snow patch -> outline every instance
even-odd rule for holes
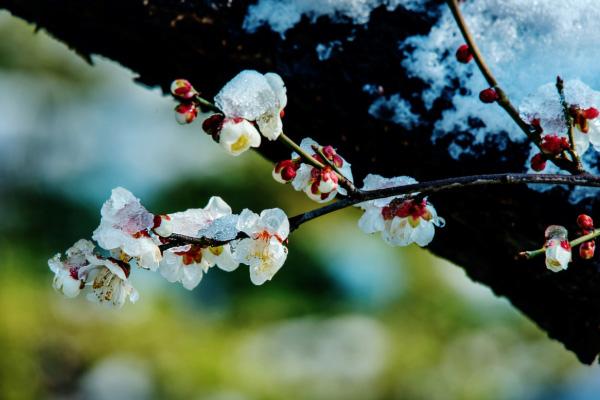
[[[283,38],[286,31],[299,23],[303,16],[307,16],[313,24],[320,16],[328,16],[335,22],[351,22],[355,24],[364,24],[368,22],[372,10],[383,5],[389,10],[393,10],[400,6],[413,11],[424,11],[423,1],[417,0],[259,0],[257,4],[249,6],[243,26],[248,32],[253,32],[263,25],[268,25],[274,31],[280,33]]]
[[[596,62],[600,57],[600,46],[596,46],[600,38],[600,11],[595,0],[552,0],[529,2],[518,0],[481,0],[460,4],[467,22],[489,65],[503,87],[515,104],[519,104],[523,98],[543,84],[554,81],[557,74],[566,79],[579,78],[592,87],[600,88],[600,65]],[[478,92],[488,86],[473,62],[467,65],[458,64],[454,56],[455,49],[464,42],[449,9],[442,5],[441,18],[426,36],[412,36],[400,44],[400,48],[405,51],[406,57],[403,65],[411,76],[420,78],[431,86],[422,95],[425,106],[430,109],[436,100],[442,96],[445,89],[454,87],[457,81],[466,90],[466,94],[456,94],[450,99],[455,108],[446,111],[435,126],[433,140],[453,131],[459,130],[473,134],[476,143],[482,143],[486,135],[504,130],[512,141],[525,140],[524,136],[505,113],[497,107],[483,104],[478,100]],[[472,129],[468,122],[472,117],[484,121],[486,127]],[[452,151],[456,159],[464,152],[473,152],[468,146],[462,151]]]

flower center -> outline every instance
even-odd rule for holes
[[[235,152],[242,151],[246,148],[248,147],[249,139],[247,135],[241,135],[237,140],[236,142],[231,145],[231,150]]]

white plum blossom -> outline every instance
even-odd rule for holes
[[[285,85],[281,77],[275,73],[262,74],[253,70],[244,70],[227,83],[215,97],[215,104],[227,118],[242,118],[246,120],[256,122],[262,135],[271,140],[276,140],[282,132],[281,114],[287,103],[287,98]]]
[[[111,306],[122,307],[128,298],[133,304],[139,299],[139,295],[136,289],[129,283],[128,279],[130,272],[130,265],[120,260],[103,258],[92,255],[87,257],[90,264],[82,269],[81,273],[86,277],[86,281],[91,283],[91,291],[87,296],[88,300],[99,303],[104,303]]]
[[[256,148],[260,146],[261,140],[260,134],[253,125],[253,124],[246,120],[241,118],[224,118],[219,135],[219,143],[229,155],[237,156],[248,150],[252,147]]]
[[[152,270],[156,270],[162,257],[159,247],[148,231],[154,226],[154,215],[147,211],[133,194],[122,187],[114,188],[110,198],[103,205],[101,211],[102,218],[99,226],[94,232],[92,237],[102,249],[110,250],[119,249],[129,256],[135,258],[140,267]]]
[[[369,234],[379,232],[386,243],[396,246],[406,246],[413,243],[423,247],[429,244],[433,239],[435,232],[435,227],[442,227],[445,223],[443,218],[437,216],[435,208],[425,199],[404,199],[404,196],[391,196],[391,197],[364,202],[356,205],[365,211],[358,223],[359,228],[364,232]],[[405,176],[386,178],[378,175],[370,174],[365,178],[362,190],[373,190],[417,183],[413,178]]]
[[[203,247],[199,245],[188,245],[171,248],[164,252],[164,257],[160,263],[159,271],[164,278],[171,282],[180,282],[186,289],[191,290],[197,286],[208,269],[215,265],[225,271],[234,271],[240,264],[234,260],[229,244],[222,245],[213,247],[209,246]],[[202,209],[189,209],[185,211],[169,214],[173,231],[185,235],[196,237],[200,231],[205,231],[226,217],[232,215],[232,211],[229,205],[219,197],[213,196],[209,201],[206,207]],[[235,219],[230,223],[235,224]]]
[[[297,153],[292,153],[292,159],[297,163],[301,162],[300,167],[295,170],[295,175],[291,181],[293,188],[298,191],[304,191],[308,197],[317,202],[322,203],[330,201],[338,194],[345,196],[347,192],[338,182],[338,177],[335,171],[331,167],[327,166],[323,169],[319,169],[301,161]],[[304,138],[299,146],[306,152],[322,163],[324,163],[323,157],[314,151],[313,147],[320,149],[327,159],[336,166],[343,176],[351,182],[353,181],[353,177],[350,164],[336,153],[334,149],[330,146],[323,147],[311,138]]]
[[[568,232],[563,226],[553,225],[547,228],[545,234],[546,239],[544,247],[545,249],[545,264],[548,269],[554,272],[559,272],[567,269],[572,257],[571,246],[567,238]]]
[[[80,276],[80,270],[89,265],[87,257],[92,255],[95,247],[93,243],[82,238],[66,251],[66,258],[63,262],[61,259],[61,254],[57,254],[52,258],[48,262],[49,267],[55,275],[53,282],[53,287],[57,290],[62,292],[66,297],[73,298],[78,296],[85,283]]]
[[[110,305],[121,307],[128,297],[132,303],[138,299],[138,293],[127,280],[131,268],[126,262],[111,258],[105,258],[94,254],[95,246],[91,241],[81,239],[66,251],[66,257],[63,262],[59,253],[48,261],[49,267],[55,274],[53,286],[67,297],[73,298],[79,295],[82,290],[89,289],[88,299],[95,302],[106,303]]]
[[[287,256],[288,249],[283,243],[288,237],[290,228],[288,217],[280,208],[263,210],[259,215],[247,209],[243,210],[239,217],[237,225],[237,229],[250,237],[239,240],[233,247],[235,260],[250,266],[250,277],[253,284],[260,285],[271,279],[283,265]]]

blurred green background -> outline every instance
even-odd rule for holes
[[[303,196],[270,179],[271,164],[254,153],[231,159],[219,150],[198,124],[178,127],[172,114],[173,102],[158,91],[134,85],[132,73],[100,57],[92,68],[61,44],[4,12],[0,12],[0,399],[200,399],[223,400],[282,399],[600,399],[599,367],[585,367],[504,301],[466,277],[462,270],[415,247],[398,249],[386,246],[377,236],[367,237],[356,228],[358,210],[346,210],[306,225],[291,237],[289,260],[273,281],[257,288],[251,284],[245,267],[229,274],[213,268],[192,293],[161,278],[158,274],[142,271],[132,274],[142,300],[121,310],[105,309],[82,299],[70,300],[53,291],[47,259],[81,238],[89,237],[99,221],[99,208],[114,186],[124,186],[140,197],[149,210],[159,213],[204,206],[210,195],[220,195],[238,211],[245,207],[257,210],[280,205],[290,216],[313,207]]]

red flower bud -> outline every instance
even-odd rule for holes
[[[215,141],[218,141],[220,132],[222,128],[224,119],[225,119],[224,115],[220,114],[213,114],[204,121],[202,125],[202,129],[208,134],[212,136]]]
[[[589,120],[597,118],[600,114],[600,113],[597,108],[591,107],[590,108],[584,109],[582,112],[583,117]]]
[[[595,242],[596,241],[592,240],[582,244],[579,248],[579,254],[582,259],[586,260],[590,259],[594,256],[595,250]]]
[[[544,155],[541,153],[537,153],[531,160],[531,168],[535,171],[542,171],[545,169],[546,165],[546,161]]]
[[[178,79],[173,81],[171,85],[171,92],[173,96],[183,99],[189,99],[193,97],[197,94],[196,90],[193,87],[190,82],[184,79]]]
[[[555,155],[553,154],[558,154],[570,147],[568,140],[564,137],[560,137],[555,134],[549,135],[544,136],[540,147],[542,151],[546,154]]]
[[[473,58],[473,55],[468,45],[467,44],[463,44],[457,49],[456,54],[456,59],[460,62],[465,64],[470,62]]]
[[[497,92],[493,88],[489,88],[481,91],[479,95],[479,99],[484,103],[492,103],[496,102],[499,98],[499,96]]]
[[[592,230],[594,229],[594,225],[593,220],[589,215],[584,214],[580,214],[577,218],[577,223],[579,227],[585,230]]]
[[[188,124],[194,121],[198,114],[198,108],[193,104],[183,103],[176,106],[175,110],[176,114],[175,114],[177,122],[181,124]]]
[[[289,181],[293,180],[296,176],[296,169],[290,166],[283,168],[281,172],[281,176],[285,181]]]

